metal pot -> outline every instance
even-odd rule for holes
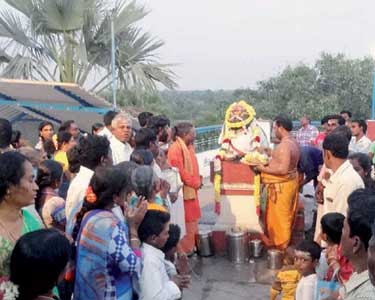
[[[200,230],[196,238],[196,242],[198,255],[205,257],[211,256],[215,253],[213,253],[212,238],[212,231],[208,230]]]
[[[228,256],[229,260],[235,262],[235,263],[239,263],[247,261],[249,259],[248,242],[248,235],[241,231],[233,231],[233,230],[227,234],[227,244]]]
[[[259,258],[262,256],[264,247],[263,248],[263,243],[262,241],[258,239],[255,239],[250,241],[249,246],[250,257]]]
[[[268,258],[267,256],[268,264],[268,268],[272,270],[274,270],[281,269],[283,265],[283,253],[280,251],[275,249],[271,249],[269,250],[268,251]]]

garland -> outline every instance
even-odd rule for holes
[[[260,215],[260,207],[261,189],[261,178],[260,173],[256,173],[254,177],[254,200],[256,208],[256,211],[259,218]]]

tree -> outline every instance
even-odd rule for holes
[[[3,9],[0,13],[0,50],[1,76],[9,78],[17,78],[51,80],[66,82],[72,82],[87,86],[92,82],[96,82],[89,88],[97,92],[105,89],[110,85],[111,67],[111,19],[114,23],[116,46],[116,74],[120,88],[134,87],[149,90],[156,89],[157,81],[168,88],[175,88],[174,74],[171,70],[169,65],[159,63],[156,54],[157,50],[163,46],[163,42],[152,37],[149,33],[145,33],[137,26],[137,22],[146,16],[148,12],[134,1],[122,0],[113,1],[105,0],[5,0],[10,7]]]

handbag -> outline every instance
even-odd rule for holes
[[[334,292],[338,292],[341,286],[339,282],[337,281],[337,277],[339,270],[336,270],[333,275],[331,280],[330,281],[322,280],[318,279],[317,282],[315,296],[315,300],[323,300],[327,298]]]

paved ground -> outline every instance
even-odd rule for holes
[[[192,269],[192,286],[188,289],[184,291],[184,300],[225,300],[229,299],[234,300],[251,299],[253,300],[268,299],[270,284],[275,273],[267,269],[267,262],[265,258],[240,264],[235,264],[231,262],[225,257],[220,257],[216,256],[205,258],[195,256],[190,259],[190,265]],[[202,210],[202,215],[201,226],[209,226],[215,223],[216,217],[213,211],[214,206],[213,197],[213,187],[209,182],[205,182],[205,186],[200,192],[200,198]]]

